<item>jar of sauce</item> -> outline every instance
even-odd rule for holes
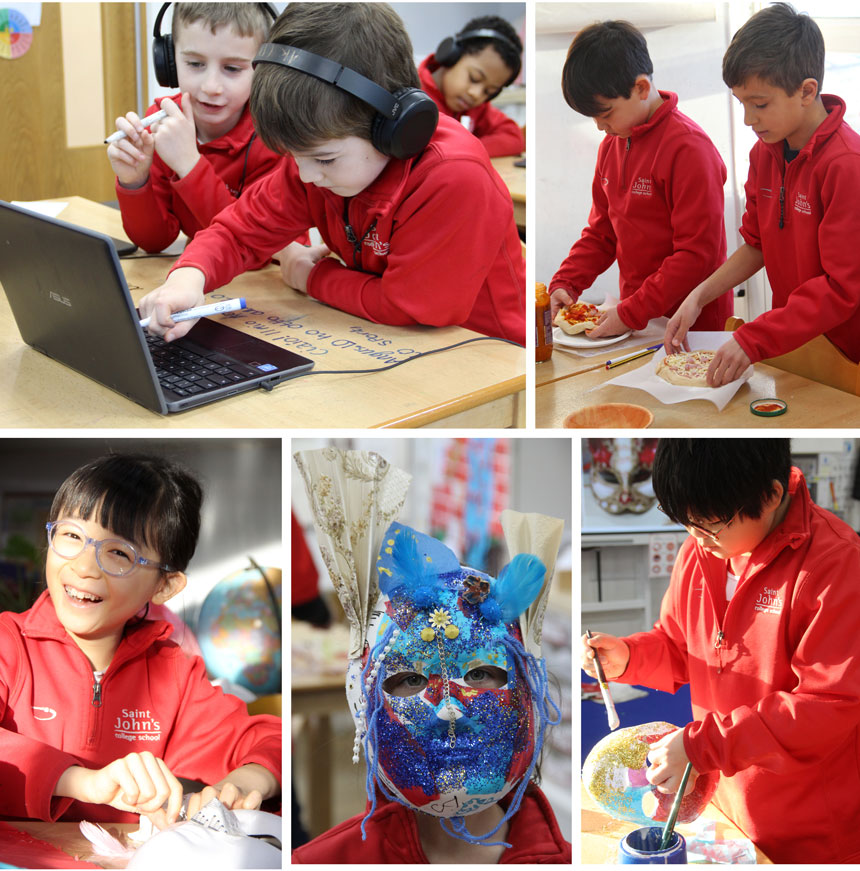
[[[544,362],[550,360],[553,349],[553,341],[550,296],[544,283],[536,282],[535,334],[535,362]]]

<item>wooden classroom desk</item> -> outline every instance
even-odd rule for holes
[[[636,823],[614,819],[599,808],[581,783],[582,818],[581,859],[582,864],[618,864],[617,859],[619,840],[628,833],[638,827]],[[735,840],[747,837],[723,813],[712,804],[708,804],[701,817],[717,823],[716,835],[719,840]],[[773,864],[756,846],[756,864]],[[678,825],[676,830],[688,837],[691,830],[688,825]]]
[[[525,427],[525,349],[503,342],[483,341],[431,356],[385,372],[339,375],[309,375],[285,382],[270,392],[256,390],[179,414],[158,415],[29,348],[22,342],[4,294],[0,294],[0,361],[5,375],[0,381],[0,427],[217,427],[364,428],[387,427]],[[317,370],[353,370],[384,365],[384,361],[357,351],[357,347],[391,352],[391,357],[399,359],[479,336],[463,328],[395,327],[375,324],[319,303],[283,285],[278,266],[271,265],[261,270],[245,273],[210,298],[246,296],[250,309],[222,317],[236,328],[280,342],[315,362]],[[78,197],[69,197],[59,219],[125,239],[119,211]],[[120,260],[133,298],[137,300],[163,282],[173,261],[168,257],[134,258]]]
[[[102,857],[97,860],[88,858],[92,852],[92,845],[80,832],[79,824],[75,822],[66,822],[16,821],[8,823],[11,827],[49,844],[66,853],[73,858],[107,869],[124,868],[126,863],[121,860],[115,861]],[[113,835],[136,831],[139,825],[131,823],[106,823],[102,825]]]
[[[749,381],[742,385],[721,412],[709,400],[699,399],[666,405],[644,390],[616,385],[600,386],[620,374],[623,368],[608,370],[601,368],[562,375],[559,380],[550,380],[545,375],[535,392],[535,423],[538,428],[561,428],[566,415],[584,406],[607,403],[631,403],[648,408],[654,415],[653,428],[752,428],[761,429],[855,427],[860,426],[860,397],[758,362]],[[752,400],[765,397],[780,398],[788,403],[786,414],[775,417],[754,416],[748,407]],[[602,361],[601,357],[590,358],[592,366]],[[635,360],[629,366],[643,365],[642,360]],[[559,369],[568,365],[559,361]],[[544,370],[550,376],[554,370]],[[539,364],[537,368],[553,364]]]
[[[514,214],[516,225],[520,230],[524,230],[526,225],[526,167],[518,167],[514,165],[516,161],[521,160],[520,156],[504,156],[491,158],[492,164],[508,188],[514,205]]]

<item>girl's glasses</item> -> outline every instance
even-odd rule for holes
[[[114,576],[122,576],[130,574],[138,565],[157,568],[168,573],[173,570],[167,565],[158,563],[138,555],[132,544],[120,539],[112,539],[96,540],[87,536],[82,528],[72,521],[61,520],[47,523],[46,527],[49,546],[59,556],[65,559],[73,559],[79,556],[91,543],[94,547],[97,564],[107,574]]]
[[[689,530],[694,530],[713,540],[718,541],[720,536],[734,521],[740,512],[739,508],[732,517],[732,518],[715,530],[710,530],[690,521],[683,522],[682,525]],[[664,509],[658,504],[658,510],[665,514]]]

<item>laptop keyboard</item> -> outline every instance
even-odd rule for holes
[[[146,338],[160,384],[164,390],[178,397],[188,397],[241,382],[260,375],[259,371],[219,352],[210,351],[190,344],[167,343],[160,337],[147,333]]]

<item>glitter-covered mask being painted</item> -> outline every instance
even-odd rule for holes
[[[518,555],[496,578],[461,566],[449,549],[436,540],[399,524],[391,525],[377,563],[381,595],[369,626],[364,661],[354,661],[347,679],[347,694],[358,721],[358,734],[367,729],[366,749],[370,765],[391,798],[437,817],[462,817],[495,803],[531,772],[537,743],[533,691],[536,660],[524,652],[517,619],[539,592],[546,569],[535,556]]]

